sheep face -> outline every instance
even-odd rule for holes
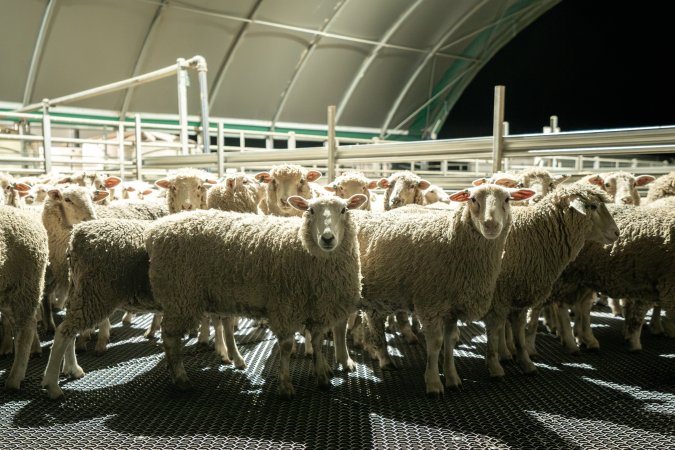
[[[487,239],[496,239],[510,223],[511,219],[510,200],[520,201],[527,200],[535,194],[534,190],[526,189],[512,189],[490,184],[484,184],[477,187],[460,191],[450,196],[451,201],[468,202],[467,209],[474,227]]]
[[[329,254],[338,248],[344,239],[345,224],[348,219],[347,210],[360,208],[368,199],[364,194],[356,194],[345,200],[334,196],[317,198],[308,200],[300,196],[292,196],[288,198],[288,203],[294,208],[305,212],[303,216],[303,229],[306,238],[310,241],[313,248],[318,248],[320,253]]]
[[[202,174],[194,173],[187,173],[185,174],[178,174],[170,178],[157,180],[155,184],[159,187],[167,190],[168,193],[167,198],[169,211],[173,213],[207,208],[206,199],[207,188],[218,181],[207,178],[206,173]]]
[[[236,195],[245,195],[250,196],[257,204],[263,197],[265,192],[263,185],[259,184],[253,176],[241,172],[226,176],[225,183],[229,191],[230,190]]]
[[[22,198],[27,196],[31,188],[30,186],[24,183],[16,182],[12,182],[7,185],[4,190],[5,192],[5,204],[14,207],[19,208],[23,205]]]
[[[569,177],[569,175],[553,175],[545,170],[537,170],[533,171],[528,171],[520,175],[516,187],[521,188],[528,188],[533,190],[537,193],[528,202],[538,203],[543,197],[547,195],[561,183]]]
[[[570,202],[570,208],[576,211],[574,212],[586,215],[590,214],[591,218],[592,226],[586,238],[587,240],[596,242],[603,245],[611,244],[618,239],[620,232],[613,218],[602,199],[594,198],[584,200],[577,197]]]
[[[314,181],[320,178],[321,173],[313,170],[309,171],[298,166],[290,165],[272,169],[271,173],[264,172],[256,174],[255,178],[259,180],[267,185],[267,196],[269,204],[274,204],[281,212],[285,216],[292,215],[294,207],[289,204],[288,199],[292,196],[298,196],[308,199],[312,196],[311,188],[309,183]]]
[[[50,202],[58,207],[61,213],[61,220],[68,226],[72,226],[78,223],[89,220],[93,220],[97,218],[93,202],[104,198],[109,194],[105,191],[97,191],[96,197],[92,198],[92,194],[89,189],[75,185],[70,185],[62,188],[57,188],[49,190],[47,194]]]
[[[380,188],[386,189],[385,196],[385,210],[389,210],[409,204],[423,204],[423,196],[422,191],[429,188],[432,185],[427,181],[420,178],[411,172],[394,173],[390,178],[383,178],[377,183]]]
[[[360,181],[355,179],[353,180],[347,180],[341,181],[337,180],[325,187],[326,191],[333,192],[340,198],[347,199],[356,194],[362,194],[368,196],[370,195],[370,189],[373,189],[377,187],[377,181],[371,180]]]
[[[444,190],[438,186],[432,185],[424,192],[424,198],[426,204],[431,204],[439,202],[448,203],[450,202],[448,194]]]
[[[589,182],[598,186],[605,190],[615,204],[624,205],[640,205],[640,198],[637,187],[646,185],[655,180],[655,177],[649,175],[635,176],[629,173],[623,172],[615,172],[602,175],[597,175],[588,179]]]
[[[48,191],[51,187],[46,184],[36,184],[33,185],[26,198],[27,203],[38,204],[42,204],[46,200]]]

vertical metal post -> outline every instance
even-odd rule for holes
[[[295,132],[291,131],[288,134],[288,139],[287,148],[290,149],[295,149],[296,147],[296,136]]]
[[[503,131],[505,86],[499,85],[495,86],[493,120],[493,160],[492,169],[493,173],[499,172],[501,168],[501,163],[503,152]]]
[[[136,167],[136,176],[137,180],[143,180],[141,172],[142,168],[142,138],[141,121],[140,114],[136,113],[135,116],[135,151],[136,161],[135,159]]]
[[[51,156],[52,158],[51,137],[51,123],[49,111],[49,99],[43,99],[42,103],[42,107],[43,113],[42,122],[44,161],[44,165],[45,173],[48,174],[52,171],[52,163]]]
[[[203,144],[202,149],[203,153],[210,153],[209,120],[209,108],[208,91],[207,70],[206,61],[201,57],[197,65],[200,94],[201,116],[201,121]]]
[[[243,152],[245,148],[245,135],[243,131],[241,131],[239,137],[239,143],[240,151]]]
[[[178,107],[180,134],[181,152],[184,156],[188,154],[188,134],[187,111],[187,78],[188,76],[186,66],[186,61],[182,58],[177,58],[177,78],[178,100]]]
[[[217,124],[217,168],[219,177],[224,177],[224,127],[222,121],[218,121]]]
[[[327,179],[329,183],[335,179],[335,160],[337,148],[336,141],[335,118],[336,120],[336,106],[331,104],[328,108],[328,127],[327,140],[328,138],[327,147],[328,154],[327,169]]]
[[[558,133],[560,130],[558,126],[558,117],[555,115],[551,116],[550,117],[550,123],[551,133]]]
[[[123,181],[125,178],[125,153],[124,124],[121,119],[118,128],[118,152],[120,168],[120,177]]]

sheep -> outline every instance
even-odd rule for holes
[[[12,182],[7,185],[4,190],[5,194],[5,204],[17,208],[21,208],[25,206],[25,203],[23,198],[27,195],[31,188],[30,186],[24,183],[18,182]]]
[[[37,183],[32,185],[25,199],[26,204],[37,205],[43,205],[47,197],[47,192],[54,187],[52,185],[44,183]]]
[[[348,198],[355,194],[359,193],[367,196],[367,200],[360,208],[368,211],[372,210],[372,195],[371,191],[377,187],[378,181],[369,179],[361,172],[356,172],[352,171],[343,173],[337,177],[330,183],[323,187],[324,189],[342,198]]]
[[[549,296],[553,285],[569,262],[575,258],[587,240],[608,244],[618,239],[619,231],[604,203],[609,200],[603,191],[592,185],[559,186],[533,206],[512,208],[512,225],[505,245],[501,271],[498,276],[491,309],[484,318],[488,340],[486,361],[491,378],[500,378],[504,376],[504,371],[499,362],[500,356],[510,358],[508,351],[500,342],[506,319],[509,319],[515,340],[517,361],[524,373],[536,373],[536,368],[529,357],[525,336],[525,320],[527,309],[544,302]]]
[[[462,384],[454,364],[453,351],[459,337],[457,320],[480,320],[489,310],[501,263],[504,246],[511,223],[510,200],[523,200],[533,195],[535,191],[524,189],[508,189],[494,185],[484,185],[461,191],[450,196],[451,200],[466,203],[455,212],[424,209],[424,213],[404,213],[360,214],[357,218],[363,278],[362,306],[371,320],[367,321],[368,343],[381,368],[386,369],[395,367],[387,353],[384,325],[386,315],[402,310],[413,310],[421,322],[427,345],[427,364],[424,378],[427,396],[442,395],[444,389],[438,371],[438,359],[441,346],[445,345],[444,360],[445,386],[458,387]]]
[[[386,190],[384,196],[384,210],[388,210],[408,204],[424,204],[424,191],[430,187],[431,183],[421,178],[417,175],[409,171],[401,171],[393,174],[387,178],[383,178],[378,181],[378,187]]]
[[[153,189],[149,183],[139,180],[124,182],[121,185],[121,200],[143,200],[147,198],[151,198],[157,191]]]
[[[155,299],[163,308],[162,336],[170,374],[174,385],[179,389],[189,389],[190,382],[183,366],[181,351],[181,337],[203,313],[265,317],[278,340],[280,348],[279,379],[279,394],[287,399],[294,395],[294,387],[290,381],[289,362],[295,331],[305,326],[310,330],[314,345],[319,349],[324,332],[332,327],[336,344],[336,359],[346,370],[354,370],[354,364],[346,350],[345,327],[335,326],[344,322],[360,301],[361,276],[356,228],[349,211],[360,207],[367,199],[359,194],[345,200],[335,196],[309,199],[294,195],[283,199],[292,207],[304,211],[302,218],[266,216],[211,210],[170,215],[154,222],[145,233],[145,243],[150,259],[149,276]],[[330,388],[331,369],[320,350],[313,354],[315,375],[320,389]]]
[[[649,187],[646,197],[646,201],[650,203],[664,197],[675,196],[675,170],[665,175],[658,177]]]
[[[62,372],[69,377],[78,378],[84,376],[84,372],[77,362],[75,351],[76,333],[84,331],[107,319],[117,308],[140,312],[153,312],[159,310],[154,301],[147,276],[149,260],[144,246],[143,232],[152,221],[124,219],[97,219],[74,225],[68,249],[68,261],[70,277],[68,295],[69,304],[64,319],[55,331],[54,340],[47,365],[43,376],[42,385],[46,390],[49,398],[54,399],[62,397],[63,393],[58,384],[61,362],[66,358]]]
[[[308,199],[315,197],[321,196],[321,191],[315,181],[321,177],[321,172],[314,170],[310,170],[298,165],[288,164],[276,165],[268,172],[261,172],[256,174],[255,177],[258,181],[265,184],[265,194],[259,205],[260,210],[263,214],[267,214],[286,217],[291,216],[301,216],[302,212],[294,208],[288,204],[287,199],[291,196],[298,196]]]
[[[75,184],[80,186],[87,187],[93,190],[107,190],[109,196],[100,198],[98,201],[102,204],[106,204],[111,201],[116,199],[115,189],[122,181],[119,177],[109,176],[106,173],[100,172],[81,171],[61,178],[55,184]]]
[[[606,292],[611,297],[628,299],[625,317],[626,336],[629,341],[629,350],[634,351],[641,349],[640,334],[643,319],[647,309],[656,304],[668,311],[675,309],[675,287],[673,275],[675,264],[675,212],[667,208],[647,208],[609,205],[611,213],[621,232],[619,239],[612,244],[603,246],[593,242],[587,243],[576,258],[563,272],[549,301],[567,305],[584,299],[585,295],[577,295],[582,290]],[[563,327],[563,344],[568,351],[578,351],[569,326],[569,316],[560,318]],[[582,340],[595,339],[588,325]],[[675,336],[675,329],[668,323],[668,328]]]
[[[257,213],[258,209],[258,205],[264,196],[264,188],[254,177],[243,172],[227,175],[222,182],[209,189],[207,196],[207,208],[228,211]]]
[[[5,323],[9,325],[3,332],[8,335],[11,331],[14,335],[14,360],[4,386],[9,389],[18,389],[25,376],[32,343],[39,345],[39,338],[37,332],[36,314],[44,288],[46,268],[49,259],[48,236],[44,226],[27,213],[19,209],[0,206],[0,312]]]
[[[449,195],[439,186],[431,184],[424,192],[424,205],[431,205],[440,202],[448,204],[450,203]]]
[[[630,173],[620,171],[601,174],[597,174],[587,175],[577,182],[594,184],[605,190],[610,197],[612,202],[621,205],[640,205],[640,196],[637,188],[648,184],[654,181],[655,177],[648,175],[644,175],[636,176]]]

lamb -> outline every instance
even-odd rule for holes
[[[75,340],[77,332],[82,332],[105,320],[118,308],[136,312],[152,312],[160,311],[153,298],[147,274],[149,261],[143,239],[143,232],[152,221],[121,219],[99,219],[80,223],[73,228],[68,251],[68,260],[70,276],[68,295],[69,305],[63,320],[56,330],[52,347],[42,382],[50,399],[62,398],[63,393],[57,383],[64,358],[63,374],[78,379],[85,374],[77,362],[75,351]]]
[[[361,172],[351,172],[346,172],[337,177],[330,183],[323,187],[324,189],[342,198],[348,198],[355,194],[359,193],[367,196],[367,200],[360,208],[368,211],[372,210],[372,195],[371,191],[377,187],[378,181],[369,179]]]
[[[665,175],[658,177],[650,186],[647,193],[646,200],[650,203],[664,197],[675,196],[675,170]]]
[[[4,329],[7,335],[11,331],[14,335],[15,358],[4,385],[9,389],[18,389],[25,376],[32,343],[39,345],[37,330],[36,315],[44,288],[46,268],[49,259],[48,236],[44,226],[27,213],[19,209],[0,206],[0,313],[9,327]]]
[[[207,208],[228,211],[257,213],[258,209],[258,205],[264,196],[264,189],[253,176],[240,172],[240,173],[227,175],[224,181],[209,189],[207,196]]]
[[[256,179],[265,185],[265,194],[259,205],[260,210],[263,214],[267,214],[286,217],[291,216],[302,216],[301,212],[289,205],[288,198],[292,196],[299,196],[307,199],[322,196],[322,189],[314,182],[321,177],[321,172],[314,170],[310,170],[298,165],[288,164],[276,165],[268,172],[261,172],[255,175]]]
[[[174,385],[180,389],[190,388],[190,382],[183,366],[181,351],[181,337],[204,313],[266,317],[280,345],[279,394],[287,398],[294,396],[294,388],[290,381],[289,362],[295,331],[304,327],[310,330],[314,345],[319,349],[324,332],[332,327],[336,344],[336,359],[346,370],[354,370],[354,364],[346,350],[345,328],[339,326],[359,304],[361,281],[358,243],[356,237],[356,228],[349,211],[360,207],[367,199],[362,195],[356,195],[347,200],[332,196],[307,200],[297,195],[283,199],[292,207],[305,211],[301,219],[292,217],[276,217],[211,210],[171,215],[154,222],[145,233],[145,243],[150,259],[149,276],[155,299],[163,308],[162,336],[169,369]],[[319,350],[314,355],[314,371],[319,387],[325,389],[330,387],[331,368]]]
[[[491,378],[500,378],[504,376],[504,371],[499,362],[500,356],[509,358],[508,350],[500,343],[506,319],[509,319],[515,340],[517,361],[524,373],[535,373],[536,369],[529,356],[525,338],[525,320],[527,309],[537,306],[548,298],[555,282],[569,262],[575,258],[587,240],[609,245],[619,237],[619,231],[604,203],[609,200],[603,191],[592,185],[560,186],[532,206],[512,208],[512,225],[505,245],[501,271],[498,276],[491,309],[484,318],[488,340],[486,359]]]
[[[628,298],[625,316],[626,337],[629,341],[629,351],[641,350],[640,333],[645,312],[653,305],[659,305],[668,312],[675,309],[675,281],[672,274],[675,263],[675,212],[666,208],[642,208],[627,206],[621,207],[610,205],[610,211],[621,232],[619,239],[612,244],[603,246],[593,242],[587,243],[573,262],[563,271],[550,300],[562,305],[568,305],[584,297],[577,288],[604,292],[614,298]],[[562,317],[560,326],[566,326],[567,332],[563,334],[563,343],[568,350],[574,351],[576,345],[569,329],[569,317]],[[666,320],[664,324],[675,336],[675,328]],[[590,327],[583,331],[593,339]],[[590,339],[587,335],[581,339]]]
[[[489,311],[502,259],[502,254],[511,223],[510,200],[524,200],[534,195],[534,191],[525,189],[508,189],[495,185],[483,185],[451,194],[451,200],[466,203],[455,212],[425,209],[422,213],[410,212],[406,213],[360,214],[358,219],[363,279],[363,308],[371,320],[367,321],[371,351],[378,359],[381,368],[390,368],[394,365],[387,353],[383,319],[389,314],[402,310],[414,310],[421,323],[427,346],[427,364],[424,378],[428,396],[442,395],[444,390],[438,371],[439,351],[444,344],[444,362],[445,386],[458,387],[462,384],[454,364],[453,351],[459,337],[457,320],[479,320]]]
[[[409,171],[401,171],[393,174],[387,178],[383,178],[378,181],[378,187],[386,190],[384,196],[384,209],[388,211],[394,208],[410,204],[424,204],[424,190],[428,189],[431,185],[428,181],[424,180],[417,175]]]

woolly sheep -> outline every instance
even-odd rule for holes
[[[355,194],[362,194],[367,196],[367,200],[361,207],[361,209],[372,211],[372,195],[371,191],[377,187],[378,181],[369,179],[361,172],[347,172],[338,176],[330,183],[323,187],[326,191],[332,192],[339,197],[346,199]]]
[[[602,292],[612,297],[629,299],[631,312],[627,311],[625,320],[626,336],[629,341],[629,350],[641,350],[640,333],[643,319],[646,311],[654,305],[659,305],[668,312],[675,310],[675,280],[673,276],[673,267],[675,267],[675,212],[666,208],[642,208],[627,206],[622,207],[610,205],[610,211],[621,232],[619,239],[612,244],[603,246],[592,242],[587,243],[573,262],[565,269],[557,282],[550,301],[565,305],[572,304],[577,296],[569,294],[577,292],[576,286]],[[576,345],[569,329],[569,317],[563,317],[560,321],[568,330],[563,337],[563,343],[567,349],[574,350]],[[675,330],[670,322],[663,322],[675,336]],[[593,334],[589,328],[585,333]]]
[[[371,320],[367,322],[369,331],[368,343],[381,368],[390,368],[394,366],[387,352],[384,330],[384,317],[399,310],[413,310],[421,322],[427,345],[427,364],[424,378],[428,395],[435,396],[442,394],[444,389],[438,371],[439,351],[444,344],[444,362],[445,386],[456,387],[462,385],[454,364],[453,352],[459,336],[456,320],[479,320],[488,312],[500,267],[505,242],[511,223],[510,200],[524,200],[535,193],[530,190],[511,190],[495,185],[485,185],[454,193],[450,200],[466,203],[455,212],[427,210],[423,213],[405,213],[359,214],[357,218],[363,277],[363,308]]]
[[[651,208],[675,208],[675,196],[671,196],[667,197],[664,197],[649,203],[644,207]]]
[[[207,196],[207,208],[228,211],[257,213],[258,209],[258,205],[262,199],[264,194],[264,187],[254,177],[243,172],[227,175],[222,182],[209,189]]]
[[[332,327],[336,344],[336,359],[346,370],[354,370],[354,364],[346,350],[345,327],[335,326],[344,322],[360,301],[360,268],[356,227],[348,210],[358,208],[367,199],[362,194],[346,200],[332,196],[308,200],[296,195],[284,199],[293,207],[305,211],[301,219],[292,217],[276,217],[211,210],[170,215],[153,223],[145,233],[145,242],[150,258],[149,275],[154,296],[163,308],[162,338],[173,383],[180,389],[189,388],[190,384],[182,362],[181,337],[204,313],[266,317],[280,345],[279,394],[283,397],[293,397],[294,389],[290,381],[289,362],[295,330],[309,327],[314,345],[319,349],[325,331]],[[319,350],[314,355],[314,371],[319,387],[325,389],[330,386],[331,368]]]
[[[301,216],[303,213],[288,204],[288,198],[292,196],[298,196],[308,199],[320,196],[320,192],[317,186],[314,182],[321,177],[321,172],[314,170],[310,170],[298,165],[288,164],[276,165],[268,172],[261,172],[255,175],[256,179],[265,185],[265,194],[259,205],[260,209],[263,214],[269,214],[279,216]]]
[[[509,357],[500,341],[505,321],[509,319],[515,340],[517,361],[525,373],[534,373],[537,369],[529,358],[525,337],[525,318],[527,309],[544,302],[549,296],[553,286],[563,270],[577,255],[587,240],[608,244],[618,239],[619,231],[604,203],[608,198],[602,190],[590,185],[559,186],[533,206],[512,208],[512,225],[505,245],[501,271],[498,276],[491,309],[484,318],[488,340],[486,360],[491,377],[504,377],[504,371],[499,362],[500,357]]]
[[[105,204],[116,199],[115,189],[122,181],[119,177],[113,176],[109,176],[103,172],[97,172],[82,171],[60,178],[55,184],[73,184],[89,188],[92,190],[107,190],[109,196],[99,198],[98,202]]]
[[[15,358],[4,385],[9,389],[19,389],[26,372],[32,342],[40,344],[37,334],[36,314],[44,288],[46,267],[48,263],[49,253],[47,232],[43,226],[27,213],[18,209],[0,206],[0,313],[9,327],[4,330],[6,334],[11,331],[14,335]]]
[[[207,209],[207,188],[218,183],[208,172],[202,170],[190,168],[181,168],[170,174],[166,177],[156,181],[155,185],[167,191],[167,203],[170,213],[173,214],[177,212],[198,209]]]
[[[428,181],[424,180],[412,172],[408,171],[401,171],[393,174],[387,178],[383,178],[378,181],[378,187],[385,189],[384,200],[384,209],[388,211],[394,208],[409,204],[424,204],[424,190],[428,189],[431,185]]]
[[[640,196],[637,188],[648,184],[654,181],[655,177],[648,175],[644,175],[636,176],[630,173],[620,171],[601,174],[593,174],[584,177],[577,182],[595,184],[607,192],[612,202],[619,205],[640,205]]]
[[[25,206],[25,203],[23,198],[27,195],[31,188],[30,186],[24,183],[18,182],[11,182],[6,186],[4,190],[5,194],[5,204],[17,208],[21,208]]]
[[[423,192],[424,198],[424,204],[429,205],[440,202],[445,203],[450,203],[449,195],[439,186],[435,185],[431,185]]]
[[[646,199],[649,203],[664,197],[675,196],[675,171],[659,177],[649,186]]]

